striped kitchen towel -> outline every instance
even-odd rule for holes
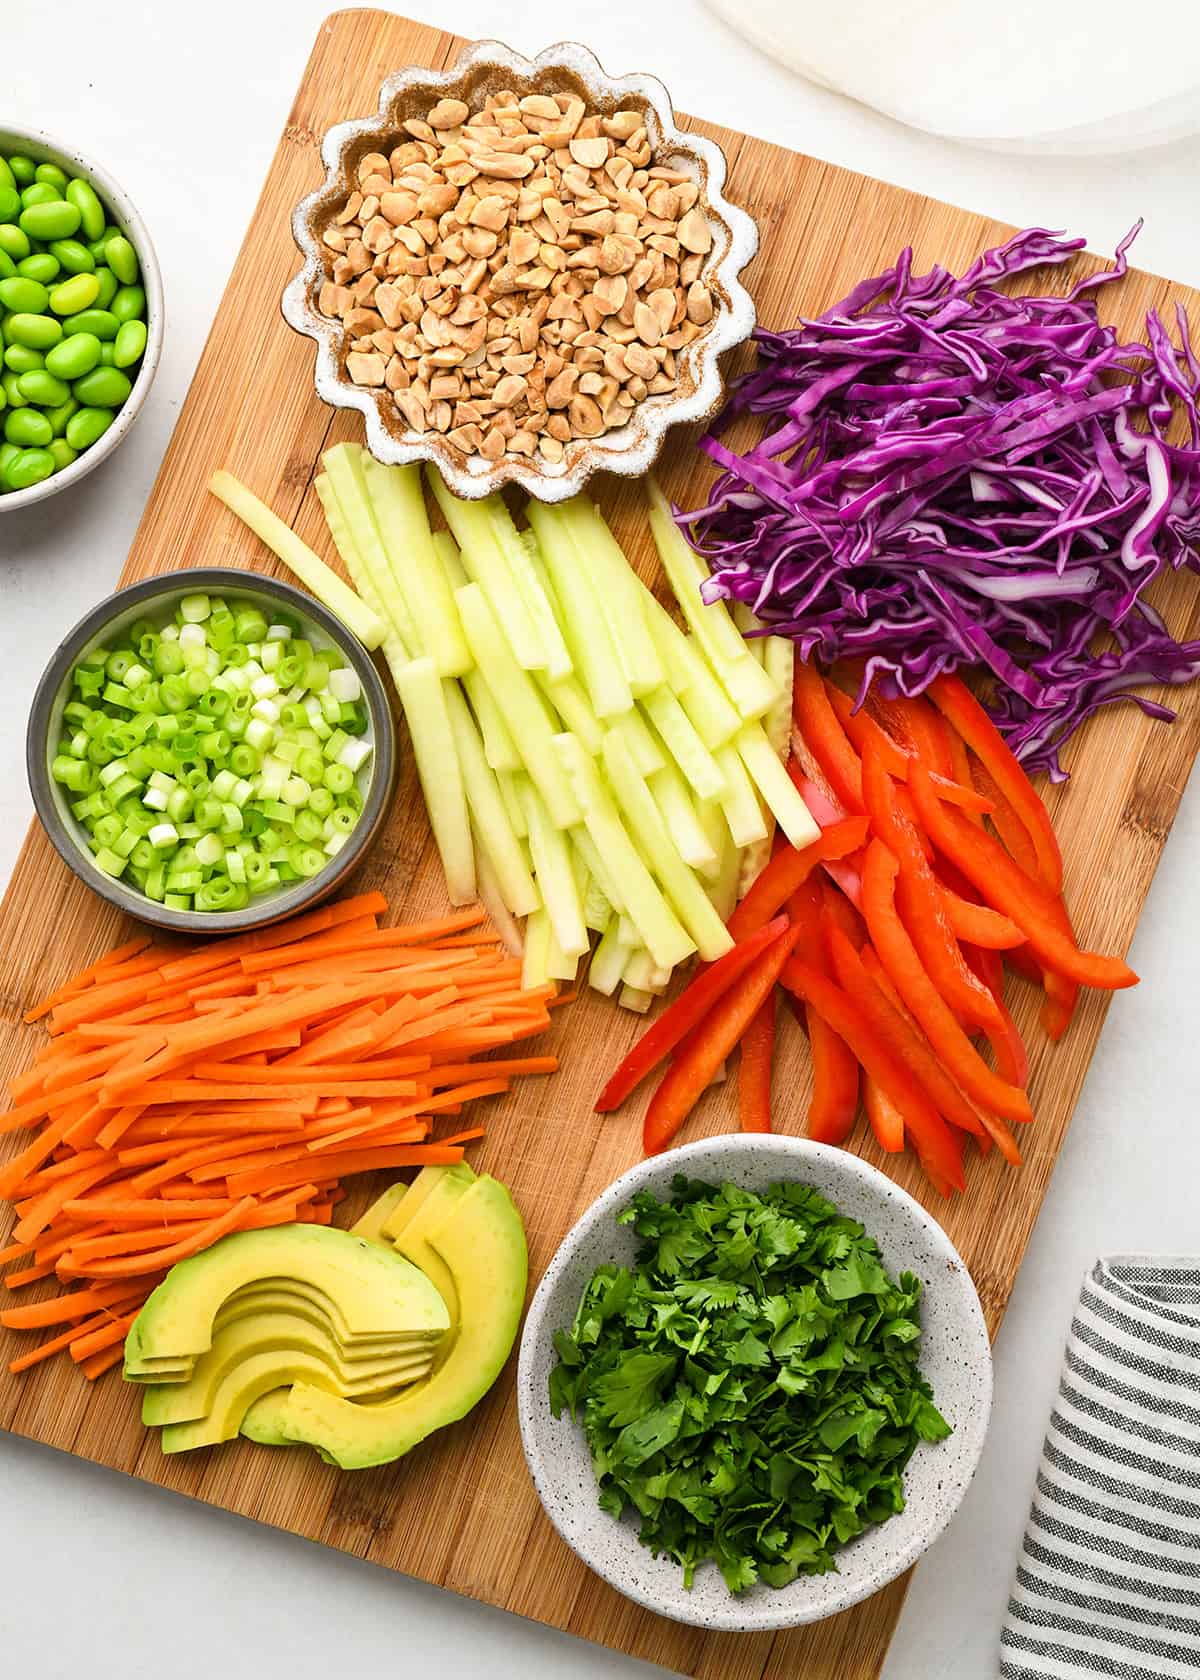
[[[1099,1260],[1086,1277],[1068,1341],[1058,1398],[1051,1420],[1001,1642],[1001,1673],[1005,1680],[1076,1680],[1099,1676],[1120,1680],[1200,1680],[1200,1259],[1134,1255]]]

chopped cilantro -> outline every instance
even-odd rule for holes
[[[583,1419],[604,1510],[618,1517],[630,1506],[639,1514],[641,1543],[680,1562],[689,1587],[699,1563],[713,1559],[734,1594],[760,1581],[773,1587],[836,1568],[835,1553],[864,1530],[904,1509],[903,1472],[918,1441],[939,1441],[950,1433],[918,1368],[920,1282],[911,1274],[889,1277],[875,1240],[807,1185],[781,1182],[758,1194],[725,1182],[719,1186],[676,1176],[667,1202],[641,1191],[619,1216],[641,1239],[634,1269],[601,1265],[586,1288],[572,1328],[555,1336],[559,1360],[549,1379],[553,1412]]]

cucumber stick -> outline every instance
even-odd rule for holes
[[[634,845],[596,767],[577,738],[567,733],[554,737],[554,747],[559,763],[570,779],[572,790],[583,812],[583,820],[593,842],[620,888],[628,914],[657,965],[670,969],[694,951],[696,947],[655,882]]]
[[[603,892],[617,917],[623,918],[625,913],[625,901],[616,882],[587,829],[581,825],[572,831],[573,841],[592,878]],[[634,943],[633,938],[626,943]]]
[[[517,771],[521,765],[521,758],[483,672],[478,667],[464,674],[462,680],[482,737],[487,763],[495,771]]]
[[[545,669],[549,679],[556,680],[570,676],[574,667],[557,619],[547,594],[536,554],[536,539],[532,531],[519,533],[500,495],[493,495],[477,504],[486,514],[497,544],[506,559],[519,592],[538,633],[545,656]]]
[[[649,590],[643,589],[641,599],[644,619],[662,654],[671,687],[705,745],[710,749],[720,746],[736,733],[742,720],[700,653]]]
[[[521,790],[537,888],[550,920],[559,947],[565,958],[578,957],[588,950],[589,942],[576,881],[567,836],[553,824],[538,791],[527,779]]]
[[[775,696],[775,686],[761,665],[751,654],[722,601],[706,603],[701,596],[701,586],[708,578],[707,568],[679,531],[661,491],[651,478],[646,483],[650,512],[650,523],[662,565],[685,617],[714,672],[744,720],[755,718],[767,711]]]
[[[641,703],[671,756],[699,798],[709,799],[718,798],[725,789],[722,773],[677,698],[668,688],[663,687],[644,697]]]
[[[627,984],[623,984],[618,999],[620,1006],[632,1012],[643,1014],[647,1013],[653,1002],[653,995],[650,991],[639,990]]]
[[[209,480],[209,490],[223,501],[346,627],[368,649],[380,648],[386,632],[386,625],[379,615],[357,594],[264,503],[230,473],[219,469]]]
[[[743,847],[766,838],[767,830],[754,786],[734,745],[728,744],[718,749],[715,756],[726,783],[726,790],[718,802],[724,814],[736,846]]]
[[[716,874],[719,858],[699,818],[685,782],[675,764],[670,764],[648,777],[648,785],[672,840],[686,863],[706,877]]]
[[[484,674],[532,781],[538,788],[556,827],[568,827],[579,821],[579,808],[553,745],[555,734],[544,704],[528,672],[520,667],[502,632],[480,585],[473,583],[458,589],[455,596],[465,633],[474,659]]]
[[[798,849],[808,846],[819,837],[819,829],[761,725],[753,723],[744,727],[736,739],[737,754],[749,773],[763,799],[792,845]]]
[[[548,657],[532,617],[518,588],[507,558],[497,542],[488,517],[480,503],[461,500],[451,494],[434,468],[427,472],[428,482],[460,551],[462,562],[471,579],[480,587],[507,640],[518,665],[524,670],[546,670]]]
[[[634,702],[632,692],[622,669],[602,608],[591,581],[579,564],[574,547],[554,520],[554,510],[539,502],[530,501],[527,512],[552,583],[567,645],[596,715],[605,719],[630,711]]]
[[[528,990],[544,985],[550,978],[549,968],[551,928],[548,916],[544,908],[538,908],[527,918],[524,933],[524,945],[521,982],[523,989]]]
[[[731,948],[733,941],[692,870],[684,861],[666,829],[653,796],[637,770],[623,737],[614,729],[604,739],[604,763],[608,779],[633,838],[697,948],[702,959],[711,963]]]
[[[522,957],[524,944],[521,928],[510,912],[501,892],[498,880],[481,837],[474,828],[477,885],[479,896],[503,942],[505,948],[511,956]]]
[[[431,534],[435,553],[442,566],[452,591],[470,581],[462,561],[460,552],[452,534],[448,531],[439,530]]]
[[[410,618],[420,630],[425,649],[441,676],[460,676],[470,668],[472,660],[461,628],[450,584],[434,547],[424,500],[419,467],[415,465],[386,466],[373,460],[365,451],[359,451],[365,489],[389,563],[391,573],[405,600]]]
[[[353,548],[374,583],[376,594],[389,618],[396,627],[406,648],[416,657],[426,652],[421,628],[410,613],[403,593],[394,577],[366,488],[360,452],[357,446],[346,443],[327,450],[321,459],[328,483],[335,497]]]
[[[512,772],[498,771],[496,775],[497,784],[510,825],[515,835],[522,840],[526,838],[527,831],[523,806],[519,794],[518,785],[523,776],[522,771]]]
[[[666,679],[661,659],[638,608],[638,580],[595,505],[584,495],[545,509],[542,526],[557,531],[557,541],[573,547],[577,566],[587,576],[609,632],[624,676],[634,697],[650,692]]]
[[[714,873],[706,881],[705,889],[722,921],[727,922],[733,911],[738,897],[740,860],[741,854],[734,841],[724,814],[716,802],[698,806],[697,817],[718,857],[718,864]]]
[[[542,899],[527,868],[519,837],[513,831],[494,772],[487,763],[481,738],[460,689],[452,682],[445,685],[445,701],[472,824],[487,853],[503,900],[512,915],[525,916],[537,908]]]
[[[589,966],[588,979],[591,987],[605,996],[611,996],[619,984],[632,949],[620,939],[618,919],[614,914],[596,947]]]
[[[441,855],[449,900],[456,906],[473,902],[476,895],[474,851],[462,774],[446,698],[453,693],[453,685],[440,679],[430,658],[418,658],[391,672],[409,725],[415,759],[435,840]]]
[[[320,473],[313,482],[323,509],[332,540],[358,592],[384,626],[384,638],[380,645],[385,651],[390,641],[402,660],[410,657],[409,649],[404,645],[357,547],[353,540],[332,485],[326,474]]]

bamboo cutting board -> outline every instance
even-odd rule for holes
[[[115,1371],[92,1387],[58,1359],[22,1377],[0,1376],[1,1427],[705,1680],[869,1680],[878,1675],[904,1594],[904,1581],[831,1621],[781,1635],[714,1635],[676,1625],[635,1607],[588,1574],[543,1518],[521,1456],[513,1391],[514,1364],[473,1416],[388,1469],[340,1475],[309,1455],[239,1445],[165,1461]],[[185,406],[123,573],[124,582],[193,562],[265,569],[265,552],[204,489],[211,470],[224,465],[246,481],[322,552],[331,552],[311,481],[322,448],[358,433],[358,421],[327,410],[312,394],[313,347],[284,326],[278,300],[298,261],[289,230],[290,207],[320,180],[319,139],[332,122],[373,111],[383,77],[409,62],[444,68],[462,44],[450,35],[378,11],[339,12],[323,25]],[[747,278],[764,324],[777,327],[824,307],[911,242],[922,265],[938,259],[956,269],[1008,230],[982,218],[705,123],[690,124],[722,144],[730,161],[729,195],[757,218],[763,247]],[[1176,695],[1181,717],[1173,727],[1152,723],[1133,707],[1113,709],[1089,723],[1075,753],[1085,772],[1050,799],[1066,859],[1066,889],[1082,941],[1108,951],[1126,951],[1200,740],[1200,689]],[[489,1135],[472,1160],[508,1181],[527,1222],[534,1280],[582,1209],[640,1154],[640,1107],[601,1122],[590,1107],[601,1081],[640,1030],[640,1022],[587,991],[546,1035],[564,1066],[488,1108]],[[995,1158],[970,1160],[968,1192],[952,1204],[940,1204],[905,1160],[887,1168],[934,1210],[969,1263],[993,1333],[999,1323],[1104,1018],[1106,998],[1091,993],[1063,1044],[1051,1048],[1037,1028],[1034,994],[1014,982],[1016,1015],[1030,1044],[1037,1123],[1022,1140],[1027,1164],[1014,1173]],[[22,1070],[43,1036],[19,1020],[36,996],[126,935],[120,918],[79,885],[35,828],[26,844],[0,915],[0,1079]],[[383,888],[397,916],[432,913],[445,906],[440,872],[411,765],[405,767],[390,822],[356,884]],[[1132,332],[1150,305],[1200,304],[1197,294],[1133,272],[1101,305]],[[655,575],[635,489],[615,483],[601,489],[606,512],[647,578]],[[783,1128],[800,1131],[809,1075],[799,1030],[782,1042],[776,1090],[788,1093]],[[1200,636],[1200,590],[1186,577],[1170,579],[1156,598],[1177,635]],[[687,503],[706,476],[684,437],[674,439],[659,468],[669,493]],[[732,1129],[732,1092],[708,1096],[688,1135]],[[366,1201],[366,1185],[345,1205],[351,1218]]]

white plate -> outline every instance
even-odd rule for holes
[[[945,1528],[964,1497],[982,1450],[992,1396],[991,1354],[983,1314],[966,1266],[937,1222],[905,1191],[857,1156],[839,1149],[789,1137],[736,1134],[698,1142],[646,1160],[621,1177],[593,1204],[565,1238],[541,1281],[528,1313],[520,1349],[518,1380],[519,1421],[526,1458],[543,1507],[560,1534],[585,1563],[626,1596],[668,1618],[714,1630],[759,1631],[796,1626],[835,1614],[875,1593],[911,1566]],[[783,1590],[757,1586],[735,1598],[712,1563],[701,1566],[690,1591],[684,1588],[680,1566],[667,1557],[654,1558],[639,1542],[633,1513],[618,1522],[598,1507],[597,1486],[582,1427],[551,1414],[547,1380],[556,1361],[553,1332],[571,1326],[581,1296],[596,1267],[605,1262],[632,1264],[638,1239],[614,1217],[641,1188],[666,1198],[674,1174],[718,1182],[726,1180],[758,1191],[783,1178],[810,1184],[878,1240],[888,1272],[912,1271],[923,1281],[921,1369],[954,1433],[944,1442],[918,1446],[905,1474],[906,1509],[839,1551],[837,1573],[799,1578]]]

